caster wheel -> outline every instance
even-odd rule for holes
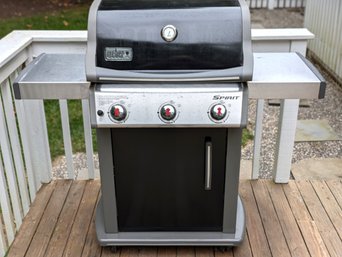
[[[119,251],[119,247],[117,246],[112,246],[111,245],[110,250],[112,253],[117,253]]]

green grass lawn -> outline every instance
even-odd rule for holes
[[[52,14],[38,14],[32,17],[28,17],[14,18],[3,20],[0,19],[0,38],[14,30],[24,30],[28,29],[35,30],[87,30],[87,23],[88,7],[84,6],[64,11],[56,12]],[[45,102],[45,108],[51,154],[53,159],[58,156],[64,154],[64,149],[59,104],[57,100],[50,100]],[[81,101],[74,100],[72,101],[68,101],[69,113],[73,152],[84,152],[85,148],[83,127]],[[254,138],[248,130],[244,130],[243,134],[242,145],[244,146],[250,140]],[[96,140],[93,132],[94,149],[96,150]]]
[[[46,117],[48,132],[51,155],[52,159],[56,157],[64,154],[64,148],[62,131],[61,118],[59,106],[59,102],[56,100],[45,100],[44,102]],[[68,103],[69,118],[72,143],[73,152],[85,152],[84,132],[82,110],[81,101],[77,100],[69,100]],[[93,135],[94,149],[96,152],[97,148],[95,130],[93,130]]]
[[[22,17],[6,19],[0,19],[0,38],[4,36],[14,30],[28,30],[26,29],[35,30],[83,30],[87,29],[88,6],[81,6],[68,10],[45,14],[38,14],[34,16],[30,17]]]
[[[0,39],[14,30],[87,30],[88,9],[88,6],[82,6],[73,9],[51,13],[44,14],[40,14],[30,17],[22,17],[6,19],[7,20],[0,19]],[[48,101],[44,101],[49,139],[52,159],[58,156],[64,154],[64,148],[60,113],[58,100],[50,100]],[[72,140],[73,152],[85,152],[84,134],[81,101],[74,100],[72,101],[68,101],[70,126]],[[94,146],[96,151],[96,141],[94,136]]]

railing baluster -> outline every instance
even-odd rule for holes
[[[63,139],[65,151],[67,166],[68,178],[73,180],[75,176],[74,171],[73,158],[72,147],[70,130],[69,119],[68,109],[67,100],[60,100],[59,102],[60,106],[62,125],[63,135]]]
[[[6,124],[3,107],[2,100],[0,97],[0,144],[4,162],[5,168],[5,172],[8,184],[14,215],[16,227],[18,230],[22,222],[22,215],[20,205],[20,197],[18,191],[17,183],[15,173],[15,169],[13,164],[11,148],[10,143],[8,136]],[[4,86],[1,82],[1,88]]]
[[[10,85],[10,81],[8,79],[4,84],[2,88],[2,94],[4,106],[5,113],[11,145],[16,172],[20,194],[24,216],[28,212],[30,203],[29,195],[28,194],[26,177],[25,170],[22,157],[21,148],[19,140],[18,129],[16,124],[16,120],[13,103]]]
[[[0,224],[0,256],[5,256],[7,249],[5,242],[5,236],[3,232],[3,227],[1,221]],[[1,214],[0,216],[1,218]]]
[[[29,150],[31,158],[32,169],[35,174],[35,182],[37,190],[39,189],[42,183],[48,183],[51,181],[52,173],[50,150],[48,139],[46,123],[43,100],[21,100],[23,106],[22,113],[25,118],[26,128],[28,137],[27,137],[29,144]]]
[[[25,115],[23,114],[25,113],[24,108],[23,102],[20,100],[15,100],[16,110],[18,119],[19,127],[24,154],[25,163],[27,174],[29,187],[30,197],[32,202],[35,199],[36,193],[39,188],[40,182],[36,185],[36,177],[39,177],[34,173],[32,165],[30,147],[28,137],[28,133],[27,129],[28,127]]]
[[[18,122],[22,145],[24,158],[25,162],[26,172],[28,183],[29,192],[31,201],[32,202],[35,198],[37,190],[38,189],[35,180],[35,174],[33,171],[31,159],[31,155],[28,138],[27,125],[26,118],[23,105],[23,101],[19,100],[14,100]],[[19,69],[14,73],[14,75],[11,79],[12,82],[14,78],[18,76],[18,74],[21,70],[21,68],[17,68]],[[13,91],[13,86],[12,89]]]
[[[84,132],[86,148],[87,161],[88,171],[88,178],[90,179],[94,179],[95,175],[94,174],[94,167],[93,152],[92,133],[90,121],[89,101],[87,100],[82,100],[83,121],[84,128]]]
[[[2,216],[4,221],[5,229],[7,237],[9,244],[14,240],[15,233],[13,224],[12,219],[13,221],[13,216],[11,210],[11,203],[9,199],[8,192],[6,184],[6,180],[4,174],[4,168],[2,164],[2,158],[0,154],[0,207]],[[0,229],[2,232],[1,225],[1,218],[0,221]],[[1,233],[0,236],[1,238]]]
[[[269,10],[273,10],[275,6],[275,0],[268,0],[267,7]]]

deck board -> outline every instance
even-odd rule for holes
[[[265,184],[261,180],[252,182],[252,185],[255,196],[262,221],[263,222],[266,234],[270,247],[273,256],[286,257],[291,257],[281,226],[270,197]]]
[[[76,217],[75,221],[72,228],[67,244],[64,251],[63,257],[77,257],[81,256],[86,240],[87,233],[91,224],[92,219],[99,193],[100,186],[98,182],[93,181],[89,181],[86,186]]]
[[[284,235],[290,251],[292,256],[293,257],[310,257],[310,255],[307,248],[291,209],[283,190],[281,186],[275,185],[273,182],[269,181],[266,184],[276,212]]]
[[[77,183],[74,183],[71,187],[68,196],[64,205],[62,211],[58,220],[52,236],[50,240],[46,251],[45,256],[54,257],[61,257],[64,252],[59,249],[64,249],[66,244],[68,240],[68,236],[62,237],[60,235],[69,235],[82,197],[86,183],[85,181],[81,181]]]
[[[249,239],[248,232],[246,232],[245,238],[241,245],[240,246],[233,249],[233,256],[236,257],[251,257],[253,256],[251,251]]]
[[[321,235],[324,242],[329,252],[332,257],[342,257],[342,243],[335,228],[331,221],[315,191],[310,182],[311,181],[307,181],[301,180],[296,183],[309,210],[311,215],[317,226],[318,230]]]
[[[330,189],[336,200],[339,204],[342,209],[342,180],[328,180],[326,182]]]
[[[328,187],[324,182],[325,181],[311,181],[311,183],[315,190],[326,212],[335,228],[341,239],[342,239],[342,210]]]
[[[143,247],[139,252],[139,257],[157,257],[158,252],[158,248],[156,247]]]
[[[158,252],[157,256],[160,257],[176,257],[177,255],[177,248],[175,247],[160,247],[158,248]]]
[[[245,209],[247,215],[246,217],[247,233],[249,238],[250,246],[254,257],[270,257],[271,253],[262,222],[253,192],[252,187],[250,182],[246,180],[240,183],[240,194],[244,203]]]
[[[32,204],[30,210],[26,216],[21,226],[20,231],[16,236],[14,241],[11,246],[10,251],[10,256],[15,257],[24,257],[38,226],[42,216],[49,201],[51,196],[54,191],[56,184],[55,182],[43,185],[41,189],[37,193],[35,201]]]
[[[303,238],[305,242],[311,256],[314,257],[325,256],[329,256],[328,252],[321,236],[318,231],[317,227],[310,214],[304,201],[303,200],[295,182],[291,181],[286,185],[282,186],[284,192],[300,230]]]
[[[184,257],[234,257],[301,256],[305,257],[326,256],[342,256],[341,226],[342,216],[341,202],[342,192],[342,184],[340,180],[332,181],[291,181],[286,185],[277,185],[270,181],[263,180],[255,181],[242,180],[240,184],[240,193],[246,209],[247,232],[244,241],[241,246],[222,252],[212,247],[121,247],[117,253],[112,253],[109,248],[102,248],[97,244],[95,229],[95,208],[99,195],[100,181],[75,181],[65,180],[53,182],[42,187],[30,209],[8,253],[7,257],[34,257],[41,256],[64,257],[68,256],[79,257],[152,257],[162,256],[173,257],[179,256]]]
[[[53,195],[52,195],[50,200],[43,215],[36,232],[33,237],[29,248],[25,256],[31,256],[40,257],[44,256],[46,250],[49,242],[54,231],[58,218],[63,207],[70,188],[72,183],[69,179],[64,181],[58,181]]]
[[[211,247],[196,247],[195,252],[196,257],[214,257],[213,248]]]
[[[102,252],[102,248],[98,243],[95,234],[96,234],[95,221],[95,217],[96,209],[94,208],[90,226],[86,237],[84,246],[83,251],[81,256],[84,257],[101,257]]]

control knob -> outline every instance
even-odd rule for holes
[[[165,104],[167,105],[162,106],[160,110],[160,115],[162,118],[163,119],[167,121],[171,121],[171,120],[175,119],[177,112],[174,106],[170,104]]]
[[[110,110],[110,115],[113,120],[116,121],[120,122],[126,119],[127,115],[127,111],[125,107],[124,106],[119,104],[116,104],[112,106]]]
[[[221,104],[217,104],[213,106],[210,111],[210,115],[213,120],[219,121],[223,120],[226,116],[227,114],[227,110],[225,106]]]

